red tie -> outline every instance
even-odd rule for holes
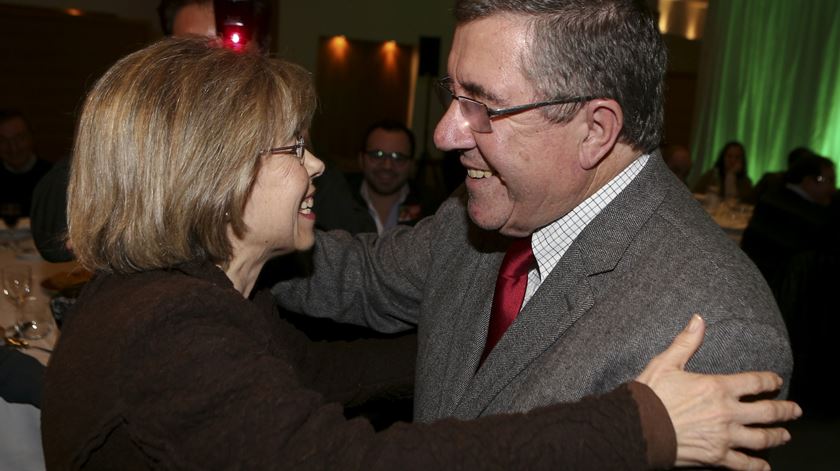
[[[536,263],[531,246],[531,237],[514,240],[508,249],[501,265],[497,279],[486,343],[481,359],[482,363],[514,320],[520,311],[526,290],[529,271]]]

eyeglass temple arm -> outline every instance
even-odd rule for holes
[[[488,116],[493,117],[503,115],[512,114],[546,106],[565,104],[580,102],[585,102],[593,99],[595,97],[585,96],[583,97],[574,97],[545,101],[523,105],[500,109],[495,109],[487,108]]]

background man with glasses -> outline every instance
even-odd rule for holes
[[[448,61],[448,75],[441,83],[444,98],[450,103],[434,134],[439,149],[459,152],[468,173],[464,194],[453,195],[435,215],[410,228],[398,228],[378,239],[323,233],[316,237],[314,277],[274,287],[275,296],[284,307],[394,332],[419,325],[414,419],[425,422],[445,417],[470,418],[500,412],[519,411],[606,391],[636,376],[656,353],[662,350],[696,311],[709,323],[705,343],[687,367],[704,373],[772,369],[788,381],[793,367],[787,334],[771,294],[757,269],[693,200],[685,186],[666,168],[657,149],[661,140],[666,51],[654,19],[639,3],[628,0],[459,0],[455,8],[457,24]]]
[[[385,230],[400,224],[413,224],[426,215],[419,194],[409,183],[415,172],[415,163],[413,158],[415,149],[415,138],[411,130],[401,123],[393,120],[382,120],[371,125],[366,132],[358,157],[359,165],[362,171],[362,181],[355,187],[361,204],[367,208],[379,234]]]

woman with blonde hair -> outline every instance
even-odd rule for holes
[[[788,420],[799,412],[793,403],[769,400],[748,405],[738,402],[740,396],[778,387],[781,380],[771,373],[748,373],[727,377],[688,374],[681,368],[702,340],[703,328],[699,318],[639,376],[641,382],[632,382],[598,398],[511,415],[487,417],[469,422],[449,420],[427,425],[397,425],[379,434],[364,419],[345,420],[340,406],[327,400],[355,400],[407,381],[414,359],[393,356],[380,344],[314,345],[277,315],[269,295],[248,300],[263,263],[275,255],[309,249],[313,244],[312,184],[324,165],[305,148],[304,137],[316,105],[309,75],[297,66],[251,53],[239,54],[196,39],[158,42],[119,61],[98,81],[86,100],[77,130],[68,200],[69,238],[80,264],[96,273],[69,314],[46,375],[42,421],[43,446],[48,469],[254,469],[307,468],[324,469],[463,468],[620,467],[633,470],[713,461],[743,467],[756,462],[733,449],[740,447],[761,448],[785,442],[789,435],[781,428],[753,429],[742,424]]]

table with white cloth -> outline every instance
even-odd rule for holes
[[[33,406],[26,404],[8,403],[0,398],[0,461],[0,470],[12,469],[17,470],[44,469],[43,454],[41,449],[40,432],[40,410]],[[50,308],[49,301],[54,292],[43,287],[42,283],[49,278],[65,273],[71,273],[79,267],[75,262],[59,263],[51,263],[44,260],[38,255],[29,231],[29,220],[24,218],[11,230],[0,220],[0,268],[16,265],[30,266],[32,275],[31,286],[31,296],[27,303],[31,303],[31,307],[49,312]],[[13,332],[16,319],[17,307],[8,299],[1,299],[0,304],[0,324],[7,333]],[[38,340],[25,340],[31,345],[50,349],[54,346],[59,334],[51,315],[45,316],[53,325],[48,335]],[[25,348],[20,351],[37,359],[46,366],[50,353],[32,348]]]
[[[740,245],[741,240],[744,231],[748,225],[752,215],[754,207],[750,205],[731,200],[722,200],[702,194],[694,194],[695,199],[700,202],[706,211],[733,241]]]

